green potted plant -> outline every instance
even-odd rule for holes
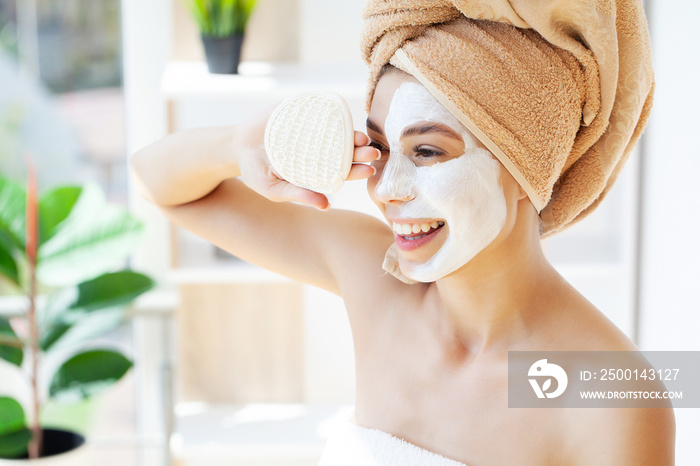
[[[208,68],[211,73],[226,74],[237,74],[238,67],[245,29],[249,18],[258,0],[183,0],[191,12],[199,28],[205,51]]]
[[[32,464],[38,459],[42,465],[56,464],[77,466],[86,454],[83,434],[45,424],[42,411],[47,403],[68,403],[67,408],[78,406],[75,402],[88,399],[125,375],[133,362],[116,349],[78,345],[106,333],[120,325],[126,305],[155,285],[148,276],[128,270],[114,270],[122,265],[141,235],[144,226],[123,208],[106,203],[101,190],[95,185],[56,187],[38,195],[35,171],[30,166],[27,188],[0,175],[0,279],[6,287],[13,287],[26,296],[26,308],[13,319],[0,316],[0,363],[15,366],[27,376],[31,400],[30,421],[19,401],[0,391],[0,465]],[[52,359],[57,369],[43,365]]]

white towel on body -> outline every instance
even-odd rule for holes
[[[380,430],[358,426],[354,421],[354,410],[347,410],[340,413],[337,419],[330,428],[328,438],[320,460],[319,466],[454,466],[467,466],[463,463],[446,458],[436,453],[426,450]]]

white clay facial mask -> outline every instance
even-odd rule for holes
[[[477,146],[477,142],[459,121],[420,84],[409,82],[401,85],[395,92],[385,124],[385,132],[389,145],[390,155],[375,191],[377,196],[386,199],[406,199],[399,207],[400,218],[408,221],[415,219],[443,219],[447,228],[447,237],[439,250],[425,262],[411,262],[399,256],[400,271],[409,279],[420,282],[433,282],[453,272],[463,266],[496,238],[502,229],[506,218],[506,204],[500,179],[500,163],[492,157],[488,151]],[[464,155],[428,166],[417,166],[402,144],[401,137],[404,129],[422,122],[440,123],[447,126],[461,136],[464,142]]]

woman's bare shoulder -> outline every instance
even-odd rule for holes
[[[576,420],[570,428],[571,447],[570,451],[571,457],[566,464],[585,466],[590,465],[613,464],[621,466],[671,466],[675,464],[675,418],[673,408],[669,406],[665,408],[640,407],[636,408],[580,408],[572,418]]]
[[[558,338],[558,350],[563,351],[639,351],[638,347],[627,335],[599,310],[595,309],[585,313],[581,313],[575,322],[563,324],[563,328]]]
[[[569,408],[567,415],[569,419],[567,433],[570,456],[564,463],[574,465],[598,465],[602,464],[629,465],[654,465],[665,466],[674,464],[675,422],[673,410],[669,404],[664,408]],[[562,307],[561,312],[553,319],[556,337],[551,340],[549,347],[554,350],[567,351],[639,351],[637,345],[599,309],[577,292],[569,296],[568,305]]]

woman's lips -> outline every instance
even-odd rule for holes
[[[410,251],[421,247],[432,240],[436,235],[444,226],[444,222],[441,221],[436,228],[432,227],[426,232],[411,233],[406,235],[395,233],[395,239],[398,249],[405,251]]]

